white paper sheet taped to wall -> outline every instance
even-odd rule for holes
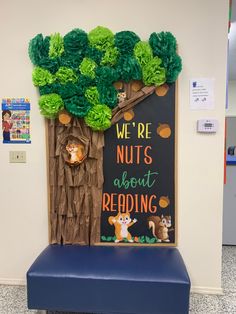
[[[190,79],[190,106],[191,110],[210,110],[214,109],[214,81],[216,81],[212,78],[192,78],[194,79]]]

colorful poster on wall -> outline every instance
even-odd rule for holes
[[[105,143],[103,164],[104,172],[104,178],[101,220],[101,244],[125,245],[135,244],[144,245],[176,245],[175,187],[175,84],[172,84],[165,96],[158,96],[154,93],[138,104],[132,109],[124,113],[124,117],[117,123],[105,132]]]
[[[3,98],[2,101],[2,127],[3,143],[6,144],[21,144],[19,143],[27,144],[31,143],[30,134],[30,102],[28,98]]]

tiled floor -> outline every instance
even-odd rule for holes
[[[190,314],[236,314],[236,247],[223,247],[223,271],[222,276],[224,292],[223,296],[208,295],[192,294],[190,304]],[[26,303],[26,291],[25,287],[13,286],[6,286],[0,285],[0,314],[24,314],[29,313],[40,314],[45,312],[35,311],[31,311],[27,310]],[[51,312],[47,314],[56,314]]]
[[[224,295],[221,296],[209,295],[192,294],[190,304],[190,313],[193,314],[197,313],[206,314],[213,314],[217,313],[224,314],[236,314],[236,246],[223,246],[223,254],[222,277],[222,284],[224,291]]]

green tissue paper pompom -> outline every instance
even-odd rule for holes
[[[153,58],[153,59],[142,68],[143,72],[143,80],[144,84],[148,86],[151,85],[159,86],[163,84],[166,80],[166,72],[165,68],[161,66],[162,61],[160,58],[156,57]]]
[[[86,116],[92,105],[89,103],[85,97],[86,96],[79,96],[77,95],[70,98],[64,100],[65,107],[68,112],[77,117],[81,118]]]
[[[117,47],[121,54],[125,55],[126,54],[133,54],[133,50],[136,43],[140,41],[140,39],[134,32],[128,31],[122,31],[115,34],[115,46]]]
[[[71,82],[75,83],[78,79],[78,78],[72,69],[65,67],[60,67],[58,71],[56,72],[55,76],[58,81],[62,84],[67,84],[65,83]]]
[[[134,48],[134,55],[135,57],[138,61],[141,66],[142,67],[152,60],[153,56],[152,48],[151,47],[148,42],[141,41],[137,43]]]
[[[173,83],[177,78],[182,69],[182,63],[181,59],[176,52],[177,45],[176,40],[172,33],[168,32],[161,32],[159,33],[153,33],[150,35],[149,42],[153,50],[154,55],[159,57],[161,58],[163,63],[162,63],[166,70],[166,81],[169,83]]]
[[[46,95],[42,95],[39,100],[39,105],[41,114],[48,118],[54,118],[56,117],[58,112],[64,108],[64,106],[62,98],[57,94],[48,94]]]
[[[101,65],[108,65],[112,66],[116,64],[119,54],[119,52],[117,48],[115,47],[111,47],[106,50],[104,55],[101,61]]]
[[[40,95],[50,94],[55,93],[61,96],[63,100],[69,98],[70,98],[78,94],[78,86],[77,86],[73,83],[70,82],[66,84],[54,83],[50,85],[40,86],[39,89]]]
[[[92,130],[97,131],[102,131],[107,129],[111,126],[111,122],[112,112],[110,108],[105,105],[100,104],[92,107],[85,118],[85,122]]]
[[[93,105],[95,105],[99,104],[99,93],[97,87],[93,86],[95,87],[90,87],[86,89],[85,94],[86,99]]]
[[[49,57],[53,59],[57,57],[60,57],[64,51],[64,44],[62,36],[58,33],[56,33],[50,36],[49,56]]]
[[[52,84],[54,81],[55,80],[52,74],[47,70],[40,67],[35,67],[33,71],[32,76],[33,84],[36,86],[43,86],[48,84]]]
[[[130,56],[125,56],[127,57],[120,57],[120,58],[117,64],[117,70],[119,74],[119,79],[123,80],[126,82],[128,82],[132,80],[141,80],[142,78],[142,73],[141,68],[138,62],[134,57]]]
[[[119,76],[118,72],[113,68],[108,66],[101,66],[96,69],[96,81],[99,85],[103,84],[106,85],[110,85],[114,82],[118,80]]]
[[[104,53],[96,48],[92,47],[88,46],[90,47],[87,47],[85,54],[87,58],[89,58],[96,62],[97,64],[101,64],[100,63],[103,57]]]
[[[58,83],[54,83],[52,84],[43,86],[39,86],[39,91],[41,97],[41,95],[50,94],[57,94],[58,92],[57,93],[58,89]]]
[[[79,79],[77,84],[78,94],[82,95],[84,94],[86,89],[92,86],[96,85],[95,82],[95,80],[90,77],[82,75],[79,75]]]
[[[182,69],[182,61],[179,55],[175,54],[172,55],[164,58],[163,61],[163,65],[165,66],[166,70],[166,81],[169,83],[173,83],[177,78]]]
[[[94,61],[88,58],[84,58],[81,64],[80,65],[79,69],[81,73],[82,74],[86,76],[91,77],[93,80],[95,77],[95,70],[97,65],[96,64]]]
[[[63,66],[71,68],[76,71],[78,70],[79,66],[81,63],[84,57],[83,55],[78,53],[79,54],[71,55],[73,54],[64,53],[60,58],[60,66]]]
[[[114,35],[112,32],[112,31],[105,27],[99,26],[97,26],[97,27],[89,32],[88,37],[89,41],[91,46],[103,51],[114,45]]]
[[[64,36],[64,50],[70,54],[77,54],[85,51],[88,45],[88,37],[86,32],[81,29],[74,29],[68,33]]]
[[[100,103],[104,104],[111,108],[113,108],[117,105],[118,101],[118,93],[116,89],[115,89],[113,85],[109,86],[99,85],[98,88],[99,94],[100,96],[99,101],[100,99]]]
[[[49,49],[49,45],[50,37],[45,37],[45,39],[44,39],[42,34],[39,34],[34,37],[34,38],[30,40],[28,49],[28,53],[31,61],[34,65],[39,65],[40,60],[48,56]]]
[[[60,66],[58,58],[54,59],[50,59],[49,57],[45,57],[41,59],[40,60],[38,64],[38,66],[42,67],[42,68],[46,69],[52,73],[53,74],[55,74],[57,70],[58,70]]]
[[[164,32],[156,33],[155,32],[151,34],[149,40],[150,45],[152,48],[154,55],[159,57],[163,59],[164,56],[169,56],[176,53],[176,40],[172,33],[168,32]]]
[[[70,98],[78,94],[78,90],[77,86],[73,83],[71,82],[69,82],[65,84],[57,84],[57,93],[64,99]]]

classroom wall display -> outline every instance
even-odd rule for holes
[[[2,124],[3,144],[27,144],[31,143],[30,134],[30,102],[28,98],[2,98]]]
[[[47,118],[50,204],[50,243],[73,244],[140,245],[176,245],[175,180],[175,82],[182,68],[181,59],[177,52],[177,43],[175,37],[169,32],[152,33],[147,41],[143,41],[133,31],[122,31],[115,34],[106,27],[99,26],[87,33],[80,29],[75,29],[63,36],[58,33],[45,37],[41,34],[36,35],[29,43],[29,56],[34,66],[32,77],[34,85],[40,89],[39,107],[41,114]]]

